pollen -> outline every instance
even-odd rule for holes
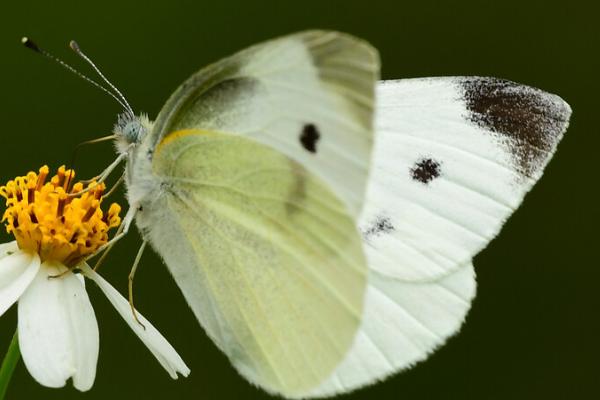
[[[40,168],[38,173],[30,172],[25,176],[15,178],[0,188],[0,195],[6,199],[6,209],[2,218],[8,233],[14,235],[20,249],[38,253],[42,261],[58,261],[69,267],[74,267],[88,256],[93,254],[108,241],[108,230],[120,226],[121,220],[119,216],[121,208],[116,202],[111,205],[106,213],[101,210],[105,185],[91,180],[86,187],[82,182],[74,183],[75,172],[67,169],[63,166],[59,168],[56,175],[49,177],[49,168],[45,166]]]

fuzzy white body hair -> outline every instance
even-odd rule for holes
[[[115,126],[115,146],[119,154],[128,153],[125,173],[126,195],[130,207],[136,208],[136,224],[145,239],[150,226],[145,210],[155,210],[159,212],[166,209],[155,203],[163,200],[164,189],[161,180],[154,176],[152,170],[152,158],[154,150],[151,145],[149,132],[152,132],[153,124],[146,115],[142,115],[132,123],[139,124],[142,134],[137,137],[129,134],[121,121]],[[152,221],[156,222],[155,218],[164,219],[159,215],[153,215]]]

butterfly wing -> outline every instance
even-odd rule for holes
[[[437,348],[444,344],[448,338],[457,332],[464,321],[476,292],[475,273],[472,264],[468,263],[442,278],[431,282],[407,282],[385,276],[370,268],[362,322],[352,347],[344,359],[331,376],[316,389],[310,393],[310,397],[324,397],[346,392],[381,381],[390,375],[411,367],[426,358]]]
[[[372,176],[368,190],[368,201],[361,218],[360,225],[372,255],[369,259],[371,267],[386,275],[408,281],[431,280],[444,276],[468,262],[495,237],[506,220],[519,205],[525,195],[539,178],[567,127],[571,111],[567,103],[558,97],[533,88],[493,78],[458,77],[388,81],[379,84],[377,94],[376,140]]]
[[[344,205],[323,182],[296,162],[280,152],[243,136],[195,130],[175,132],[165,137],[156,148],[152,164],[154,175],[162,190],[144,204],[137,221],[153,246],[163,258],[195,314],[209,335],[244,376],[265,389],[292,397],[303,396],[327,378],[342,360],[350,347],[361,320],[367,273],[366,262],[355,221]]]
[[[471,258],[491,240],[542,173],[567,127],[570,114],[570,107],[558,97],[533,88],[491,78],[459,77],[400,80],[380,83],[377,88],[376,137],[372,171],[364,210],[360,222],[369,268],[363,320],[355,341],[343,362],[325,382],[312,392],[311,396],[326,396],[355,389],[382,379],[391,374],[410,367],[427,356],[459,330],[474,297],[476,285]]]
[[[155,249],[162,256],[193,311],[210,336],[246,378],[265,389],[292,397],[303,396],[323,382],[344,358],[360,324],[366,286],[366,263],[356,222],[364,200],[372,146],[373,100],[379,65],[376,51],[364,42],[341,33],[310,31],[259,44],[202,70],[185,82],[172,96],[161,111],[151,131],[130,159],[129,196],[143,206],[136,219]]]
[[[276,228],[273,221],[287,221],[282,214],[273,213],[252,190],[265,184],[262,177],[235,195],[219,195],[212,177],[245,176],[246,171],[219,175],[219,165],[208,177],[181,162],[180,153],[169,151],[171,162],[153,162],[153,169],[171,193],[171,201],[145,209],[155,223],[140,223],[167,264],[202,324],[243,375],[265,388],[291,397],[329,395],[359,387],[409,366],[422,359],[459,329],[476,290],[471,258],[491,240],[542,172],[567,126],[570,110],[562,100],[546,93],[504,81],[482,78],[436,78],[382,83],[378,88],[377,133],[373,173],[369,183],[367,203],[359,221],[369,270],[351,267],[354,283],[334,283],[335,267],[348,262],[340,253],[317,252],[315,265],[323,265],[327,278],[315,278],[311,288],[327,282],[324,295],[312,303],[306,287],[286,277],[292,272],[309,273],[307,257],[286,261],[286,268],[274,269],[271,254],[305,246],[352,249],[356,240],[319,227],[306,237],[310,219],[320,216],[308,199],[294,230],[275,237],[266,234]],[[288,157],[279,176],[301,176],[342,211],[337,220],[329,215],[329,228],[340,226],[347,230],[365,200],[362,195],[369,163],[370,132],[364,118],[372,108],[372,95],[366,83],[377,76],[376,53],[360,41],[336,33],[307,32],[259,45],[197,73],[174,94],[159,116],[151,136],[152,146],[167,149],[185,139],[172,132],[188,129],[225,132],[249,138]],[[357,320],[357,304],[342,310],[330,296],[350,287],[346,300],[364,301],[364,314]],[[270,185],[280,210],[289,208],[292,183]],[[341,345],[326,338],[331,332],[342,333]],[[251,244],[238,250],[231,237]],[[165,174],[167,164],[179,166]],[[295,262],[306,269],[287,268]],[[252,151],[254,163],[262,151]],[[202,209],[202,219],[192,213]],[[268,267],[269,274],[256,274]],[[282,299],[294,299],[284,306]]]
[[[199,71],[177,89],[159,113],[150,139],[155,146],[166,134],[183,129],[200,129],[231,133],[246,136],[277,149],[300,163],[309,171],[325,181],[344,202],[353,215],[358,215],[362,207],[372,148],[372,137],[374,86],[379,74],[379,60],[376,50],[363,41],[338,32],[308,31],[258,44]]]

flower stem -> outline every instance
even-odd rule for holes
[[[17,331],[15,331],[9,347],[0,369],[0,400],[4,399],[5,395],[15,368],[19,361],[20,357],[20,353],[18,341],[18,336]]]

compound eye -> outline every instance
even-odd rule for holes
[[[134,122],[130,122],[125,126],[124,133],[127,138],[128,141],[133,143],[139,141],[142,129],[141,125],[138,123]]]

